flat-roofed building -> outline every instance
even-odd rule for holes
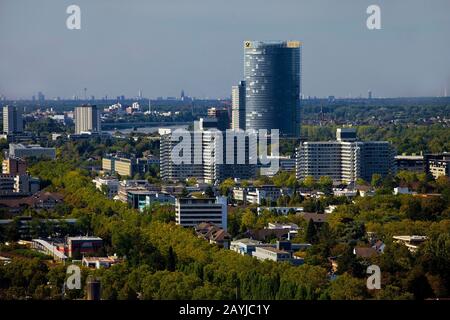
[[[450,153],[443,153],[439,154],[427,154],[425,155],[426,167],[426,172],[430,174],[436,179],[440,177],[441,176],[445,176],[450,177]]]
[[[218,226],[227,231],[227,201],[226,197],[206,198],[195,198],[192,197],[188,198],[177,198],[175,202],[176,220],[176,224],[188,227],[194,227],[204,222],[208,222],[213,223]]]
[[[3,107],[3,132],[6,134],[22,133],[23,131],[23,124],[22,111],[19,107],[15,106],[10,106],[8,105]]]
[[[242,255],[249,255],[251,256],[254,251],[255,251],[257,246],[264,247],[273,247],[273,244],[265,244],[260,241],[248,238],[244,238],[237,240],[231,241],[230,246],[230,250],[234,251]]]
[[[119,180],[111,177],[96,177],[96,178],[92,180],[98,190],[103,191],[105,191],[108,198],[111,199],[115,197],[118,193],[119,184]]]
[[[252,254],[252,256],[257,258],[259,260],[269,260],[277,262],[288,261],[292,260],[291,259],[291,255],[289,252],[275,248],[271,247],[261,247],[257,246]]]
[[[21,158],[23,159],[32,157],[39,158],[46,158],[55,159],[56,155],[56,148],[42,147],[40,145],[34,144],[25,145],[23,144],[15,144],[11,143],[9,146],[9,156],[15,158]]]
[[[100,110],[94,105],[83,105],[81,106],[75,107],[74,115],[75,125],[75,134],[81,134],[86,132],[97,133],[101,131]]]
[[[344,128],[337,132],[338,140],[333,141],[304,142],[297,148],[296,155],[296,175],[297,179],[303,179],[310,175],[316,179],[324,176],[328,176],[336,183],[354,183],[359,177],[370,182],[373,174],[378,174],[385,176],[396,173],[395,160],[395,150],[391,143],[384,141],[355,141],[356,133],[355,129]]]
[[[79,259],[85,254],[91,255],[95,253],[99,253],[103,246],[103,241],[101,238],[97,237],[77,236],[79,237],[67,237],[67,253],[70,258]]]
[[[423,244],[427,239],[428,241],[428,237],[424,236],[414,235],[403,235],[399,236],[393,236],[393,238],[397,243],[401,243],[405,245],[411,252],[415,252],[418,250],[419,246]]]
[[[118,174],[123,177],[133,177],[137,174],[143,175],[150,171],[151,166],[156,164],[154,157],[144,158],[137,158],[133,156],[128,157],[124,155],[111,155],[109,154],[102,157],[102,171],[112,174]]]
[[[407,171],[420,173],[425,172],[425,163],[424,156],[422,155],[398,155],[394,157],[396,162],[397,171]]]
[[[115,254],[114,256],[102,257],[83,257],[82,261],[82,265],[89,268],[93,268],[97,269],[104,268],[109,268],[114,265],[119,263],[121,261]]]
[[[132,189],[127,191],[127,201],[130,206],[135,209],[139,209],[141,212],[144,208],[149,207],[154,203],[166,204],[175,205],[175,197],[169,194],[160,192],[150,191],[143,189]]]
[[[255,187],[248,188],[246,195],[246,203],[255,204],[261,205],[263,202],[271,204],[270,203],[275,201],[283,195],[283,190],[275,185],[262,185],[264,186],[253,188]]]
[[[173,139],[173,133],[171,129],[159,129],[160,137],[160,175],[163,181],[183,181],[189,178],[195,178],[198,180],[203,180],[204,173],[203,173],[202,150],[201,136],[197,144],[195,147],[195,139],[193,131],[190,134],[190,142],[188,142],[191,149],[189,156],[179,163],[174,161],[172,154],[174,147],[180,142]],[[184,152],[188,152],[188,150],[184,150]]]
[[[26,174],[27,170],[27,165],[26,161],[20,158],[13,157],[9,157],[5,159],[4,159],[2,163],[2,172],[3,174],[16,175],[21,175]]]

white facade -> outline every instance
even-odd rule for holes
[[[84,105],[83,106],[79,106],[75,108],[74,116],[75,120],[75,134],[80,134],[88,132],[100,132],[101,130],[100,117],[100,113],[96,106]]]
[[[269,260],[277,262],[286,261],[291,261],[291,254],[288,252],[274,248],[270,247],[259,247],[257,246],[252,254],[252,256],[257,258],[259,260]]]
[[[117,179],[107,178],[97,177],[91,182],[93,182],[98,190],[102,190],[102,186],[106,186],[107,188],[107,197],[111,199],[118,194],[119,185],[119,181]]]
[[[297,148],[296,157],[296,175],[297,179],[303,179],[309,175],[317,179],[323,176],[328,176],[336,183],[353,183],[359,178],[370,181],[373,174],[377,173],[383,176],[390,174],[395,174],[395,150],[389,142],[385,141],[373,141],[367,142],[355,141],[356,137],[354,130],[346,129],[342,129],[337,133],[339,140],[334,141],[304,142]]]
[[[193,227],[203,222],[209,222],[213,223],[227,231],[227,201],[226,197],[217,197],[216,199],[212,198],[177,198],[175,202],[176,218],[176,224],[187,227]]]

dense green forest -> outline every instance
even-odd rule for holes
[[[301,240],[310,242],[314,245],[303,254],[306,263],[298,268],[284,263],[264,262],[213,246],[195,236],[192,230],[176,226],[173,222],[173,213],[162,207],[153,208],[143,214],[128,208],[125,204],[109,200],[91,184],[88,172],[78,169],[70,163],[61,161],[46,161],[35,164],[30,171],[48,183],[50,190],[57,190],[65,195],[66,211],[68,216],[79,218],[78,229],[104,238],[106,253],[127,256],[126,262],[108,269],[96,270],[83,269],[84,279],[89,274],[101,277],[102,293],[104,299],[225,299],[420,299],[430,297],[443,297],[449,295],[450,236],[449,203],[450,181],[442,179],[438,184],[430,182],[434,188],[439,188],[444,196],[433,200],[425,199],[418,200],[411,196],[397,197],[381,193],[376,197],[359,199],[354,203],[345,204],[332,214],[329,221],[320,227],[310,223],[299,223],[304,230]],[[60,299],[62,285],[66,276],[64,266],[46,263],[45,257],[21,257],[0,268],[0,294],[3,299],[22,298],[26,296],[42,299]],[[352,255],[353,245],[364,245],[366,241],[366,231],[376,231],[387,245],[386,252],[367,261]],[[391,235],[415,233],[427,235],[431,239],[414,255],[404,247],[393,242]],[[274,219],[268,212],[259,217],[251,210],[243,212],[231,212],[230,222],[243,229]],[[370,263],[377,263],[383,272],[382,289],[369,292],[365,287],[365,268]],[[329,278],[330,256],[338,257],[339,266],[336,281]],[[84,296],[82,291],[71,290],[67,292],[66,299]],[[295,215],[287,220],[295,221]],[[0,234],[9,235],[3,230]]]

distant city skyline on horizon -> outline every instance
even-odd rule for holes
[[[133,100],[139,103],[139,100],[146,101],[170,100],[182,101],[179,96],[159,96],[158,95],[150,97],[143,95],[140,99],[138,95],[118,95],[114,94],[110,96],[94,96],[94,100],[91,96],[86,99],[83,97],[75,97],[53,96],[49,97],[43,93],[45,97],[44,101],[78,101],[82,102],[99,101],[105,100],[110,101],[115,101],[119,102],[123,100]],[[432,95],[393,96],[378,96],[373,91],[370,98],[367,91],[365,94],[338,96],[332,94],[321,96],[301,95],[300,100],[313,100],[315,99],[320,100],[333,98],[338,100],[367,99],[391,99],[414,98],[450,98],[448,94],[448,90],[443,89],[442,94]],[[189,99],[202,100],[231,100],[231,91],[229,96],[223,96],[219,97],[207,96],[202,97],[196,96],[192,96],[188,94],[185,97]],[[0,99],[2,98],[6,101],[33,101],[33,96],[35,101],[38,102],[37,95],[34,95],[13,98],[0,94]]]
[[[82,13],[81,30],[68,30],[65,24],[68,1],[44,0],[38,3],[26,0],[22,2],[4,0],[0,5],[0,40],[4,49],[0,54],[0,95],[12,100],[29,99],[41,91],[49,101],[56,98],[71,99],[75,96],[100,99],[106,96],[113,99],[119,96],[151,98],[164,97],[179,97],[182,90],[189,96],[201,99],[228,99],[231,95],[231,87],[243,79],[243,41],[248,40],[301,40],[304,44],[302,63],[302,93],[306,97],[366,98],[371,90],[373,98],[404,97],[429,97],[446,96],[450,89],[450,43],[445,39],[450,29],[450,21],[446,15],[450,10],[450,2],[438,0],[428,5],[422,0],[377,1],[382,10],[382,30],[370,30],[365,27],[366,9],[373,1],[350,1],[338,4],[323,0],[313,2],[287,0],[281,13],[275,1],[262,4],[254,0],[243,3],[233,0],[225,2],[197,0],[188,3],[178,0],[168,3],[158,0],[149,3],[136,0],[126,6],[115,0],[90,2],[85,0],[77,1]]]

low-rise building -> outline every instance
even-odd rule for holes
[[[121,201],[125,203],[128,202],[128,192],[134,190],[142,190],[158,192],[162,190],[163,192],[168,193],[158,185],[151,184],[146,180],[122,180],[124,181],[120,181],[118,188],[118,195],[113,198],[117,200]]]
[[[169,194],[160,192],[150,191],[143,189],[134,189],[127,191],[127,201],[130,206],[135,209],[139,209],[141,212],[145,208],[150,206],[154,203],[166,204],[175,205],[175,197]]]
[[[66,255],[63,248],[58,244],[41,239],[33,239],[32,242],[31,247],[36,250],[40,251],[48,255],[53,257],[54,260],[62,262],[66,261],[68,257]]]
[[[298,250],[305,247],[298,246],[294,248],[290,241],[277,241],[275,246],[266,247],[256,246],[254,252],[252,252],[252,256],[260,260],[268,260],[278,262],[288,262],[294,265],[300,265],[304,263],[303,259],[292,254]]]
[[[114,174],[116,173],[124,177],[133,177],[137,174],[143,175],[149,172],[152,166],[158,163],[154,157],[144,158],[135,158],[134,156],[128,157],[124,155],[105,155],[102,159],[102,170],[107,173]]]
[[[358,257],[368,259],[373,257],[377,255],[378,253],[379,252],[375,249],[371,247],[355,247],[353,251],[354,254]]]
[[[105,191],[108,198],[111,199],[115,197],[118,193],[119,185],[119,180],[111,177],[96,177],[96,178],[92,180],[98,190]]]
[[[263,202],[268,203],[274,202],[283,195],[283,190],[273,185],[262,185],[264,186],[253,188],[248,188],[246,195],[246,203],[261,205]]]
[[[353,189],[345,189],[347,188],[341,189],[333,188],[333,195],[337,197],[342,196],[344,196],[350,198],[356,197],[358,195],[358,191]]]
[[[419,173],[425,172],[425,163],[424,156],[422,155],[397,155],[396,157],[395,155],[395,159],[397,170],[398,171],[407,171]]]
[[[11,143],[9,146],[9,156],[15,158],[20,158],[24,159],[33,157],[36,158],[46,158],[55,159],[56,155],[56,148],[42,147],[40,145],[32,144],[27,145],[21,144],[15,144]]]
[[[395,187],[393,193],[395,194],[393,195],[408,194],[412,194],[412,191],[411,193],[408,187]]]
[[[259,260],[271,260],[277,262],[290,261],[291,259],[291,255],[289,252],[275,248],[269,247],[256,247],[254,253],[253,251],[252,256],[257,258]]]
[[[248,238],[244,238],[244,239],[235,240],[231,242],[230,246],[230,250],[234,251],[242,255],[250,255],[250,257],[255,250],[257,246],[266,247],[270,247],[274,245],[270,244],[265,244],[261,241],[256,240]]]
[[[61,194],[42,191],[40,191],[30,196],[15,198],[17,197],[12,198],[6,197],[0,198],[0,208],[3,208],[7,211],[12,214],[17,214],[23,211],[28,208],[31,208],[38,211],[41,210],[53,210],[56,205],[63,202],[63,197]]]
[[[215,224],[227,231],[227,201],[226,197],[206,198],[195,198],[191,197],[189,198],[177,198],[175,202],[176,220],[176,224],[188,227],[194,227],[203,222],[210,222]]]
[[[425,236],[413,235],[403,235],[401,236],[393,236],[393,238],[397,243],[401,243],[405,245],[411,252],[415,252],[418,250],[419,246],[423,244],[423,243],[429,238]]]
[[[206,223],[201,223],[195,227],[195,231],[198,237],[202,238],[210,242],[209,243],[218,245],[220,247],[227,249],[230,247],[231,235],[222,228],[217,226],[212,223],[208,223],[204,222]]]
[[[87,267],[90,268],[100,269],[101,268],[109,268],[114,265],[117,264],[121,261],[116,255],[112,255],[114,256],[102,257],[83,257],[82,260],[82,265]]]
[[[258,215],[262,213],[265,210],[267,210],[273,213],[280,215],[296,214],[301,213],[305,210],[304,209],[303,207],[264,207],[261,206],[257,208],[257,211]]]
[[[79,236],[77,237],[67,237],[67,245],[66,249],[69,257],[75,259],[80,259],[84,255],[91,255],[99,252],[103,247],[103,240],[98,237]]]
[[[443,153],[439,154],[429,154],[425,155],[426,168],[426,172],[430,174],[436,179],[440,177],[441,176],[445,176],[450,177],[450,153]]]
[[[291,231],[295,231],[299,229],[298,225],[294,223],[283,223],[269,222],[267,228],[268,229],[286,229]]]
[[[25,160],[20,158],[11,157],[5,158],[2,163],[2,172],[3,174],[12,175],[25,175],[27,172],[27,164]]]

